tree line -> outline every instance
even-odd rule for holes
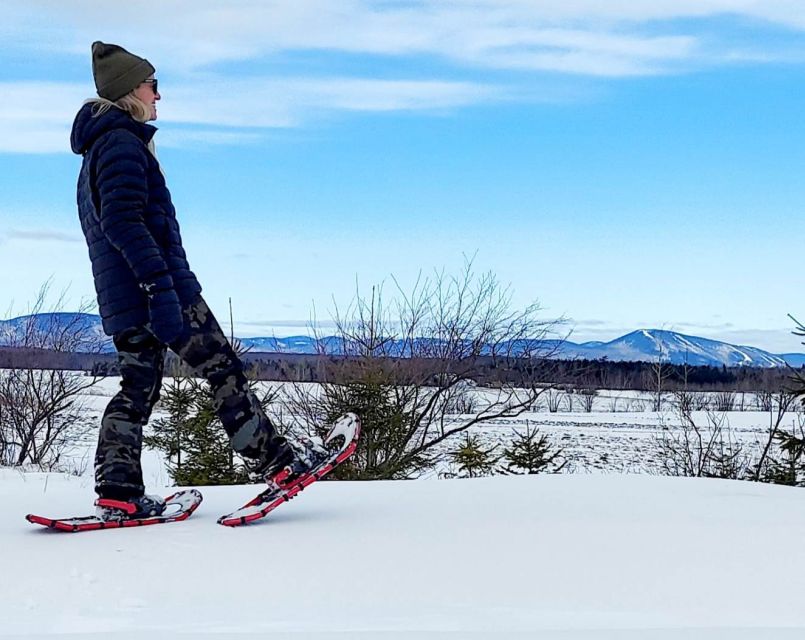
[[[651,391],[657,388],[657,362],[630,361],[509,358],[503,359],[487,356],[477,356],[468,377],[478,385],[491,387],[517,381],[550,383],[569,388]],[[776,391],[786,389],[796,371],[790,368],[776,368],[679,365],[659,363],[663,370],[664,391],[672,391],[686,389],[694,391]],[[323,382],[330,378],[330,371],[358,357],[320,354],[254,353],[246,352],[242,357],[253,379],[263,381],[296,382]],[[77,353],[35,348],[0,347],[0,368],[77,371],[100,377],[119,375],[115,353]],[[437,375],[442,365],[437,358],[410,358],[408,369],[431,370]],[[176,357],[169,352],[165,371],[188,374]],[[402,359],[388,358],[389,366]]]

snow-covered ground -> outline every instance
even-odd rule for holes
[[[401,482],[319,483],[259,524],[232,530],[216,525],[216,517],[251,496],[255,487],[212,487],[203,489],[206,501],[187,522],[136,529],[64,534],[33,527],[22,519],[30,511],[59,515],[86,512],[92,486],[86,478],[0,472],[0,544],[4,558],[0,595],[1,633],[28,638],[146,638],[178,636],[225,637],[351,638],[533,637],[571,639],[766,639],[805,637],[805,551],[805,496],[797,489],[728,481],[661,478],[652,476],[579,474]]]
[[[561,640],[772,639],[805,638],[805,494],[799,489],[742,482],[596,472],[595,460],[607,451],[608,471],[641,471],[652,440],[672,419],[650,411],[606,411],[612,402],[599,398],[595,413],[538,411],[484,428],[483,435],[492,441],[528,424],[537,426],[576,453],[576,474],[366,483],[322,482],[257,524],[232,530],[216,525],[216,518],[253,496],[256,486],[202,487],[206,500],[187,522],[136,529],[65,534],[34,527],[23,520],[29,511],[55,517],[88,513],[93,498],[91,468],[76,476],[0,470],[0,636],[27,638],[221,638],[556,638]],[[729,420],[750,441],[768,427],[768,417],[760,412],[733,412]],[[169,479],[157,454],[147,451],[144,462],[149,491],[168,491]],[[118,380],[107,379],[86,398],[93,412],[101,413]],[[74,460],[92,450],[91,434]],[[638,397],[620,403],[627,409]]]

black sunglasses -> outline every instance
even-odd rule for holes
[[[155,79],[143,81],[145,82],[144,83],[152,85],[152,90],[154,94],[158,93],[158,79],[154,78]]]

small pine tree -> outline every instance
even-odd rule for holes
[[[783,431],[779,431],[775,434],[775,438],[778,442],[780,451],[784,454],[783,460],[771,459],[763,473],[762,480],[770,483],[794,486],[805,486],[805,448],[805,437],[799,437],[794,434]]]
[[[415,416],[403,406],[395,394],[395,389],[383,369],[359,369],[360,377],[343,384],[324,384],[320,398],[321,417],[311,416],[309,423],[313,425],[314,435],[323,437],[334,420],[347,412],[354,412],[361,417],[361,435],[355,455],[335,469],[332,478],[349,480],[404,479],[417,476],[424,470],[432,466],[432,458],[424,453],[410,454],[411,431],[416,428],[413,423]]]
[[[481,445],[479,437],[465,432],[462,444],[454,451],[450,455],[453,461],[458,467],[458,476],[471,478],[491,475],[499,458],[492,455],[497,447],[485,448]]]
[[[562,452],[561,448],[554,450],[545,434],[540,434],[538,429],[528,426],[524,434],[515,430],[516,436],[511,442],[509,447],[504,449],[503,456],[506,465],[501,469],[504,474],[534,474],[546,472],[558,473],[566,465],[567,461],[559,462]]]
[[[805,427],[800,419],[798,428],[794,429],[800,433],[777,430],[774,437],[784,458],[780,460],[772,459],[764,474],[763,479],[768,482],[798,486],[805,486]],[[805,406],[805,375],[802,369],[793,372],[792,384],[786,392]],[[797,324],[793,334],[805,338],[805,325],[789,314],[789,317]],[[780,393],[779,406],[783,407],[784,395]],[[769,399],[771,404],[773,397]]]
[[[248,472],[232,451],[228,438],[214,411],[214,399],[208,385],[192,378],[175,378],[165,393],[163,402],[169,417],[154,421],[153,434],[144,438],[144,445],[162,451],[166,456],[169,475],[176,484],[184,486],[241,484],[249,481]]]
[[[174,468],[182,468],[182,455],[185,443],[188,439],[188,425],[193,406],[194,390],[187,384],[183,384],[180,379],[174,378],[167,390],[162,393],[161,404],[168,413],[168,417],[155,420],[152,426],[152,434],[144,436],[143,441],[145,447],[162,451],[168,460],[169,473]]]

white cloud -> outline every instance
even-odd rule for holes
[[[165,0],[156,14],[151,3],[131,0],[99,12],[97,0],[57,3],[45,0],[0,5],[0,50],[35,61],[65,56],[75,68],[72,78],[86,78],[85,84],[18,82],[0,82],[0,91],[15,98],[0,105],[0,152],[49,153],[67,151],[67,138],[75,107],[93,91],[90,74],[90,43],[96,39],[119,43],[148,58],[157,66],[166,91],[161,113],[164,120],[205,127],[204,131],[173,131],[163,138],[167,145],[255,143],[254,127],[293,127],[330,112],[441,110],[504,100],[533,101],[575,98],[560,87],[558,77],[620,77],[677,72],[718,64],[803,61],[805,47],[796,41],[774,43],[771,39],[744,37],[736,43],[712,24],[713,17],[743,17],[743,36],[752,36],[751,27],[759,21],[805,32],[805,17],[801,0],[565,0],[561,3],[526,0],[418,0],[389,2],[384,0],[230,0],[227,4],[211,0]],[[330,56],[331,52],[361,56],[361,74],[344,73],[344,59]],[[317,52],[311,67],[299,67],[295,74],[293,52]],[[223,75],[215,72],[214,64],[238,62]],[[253,132],[220,131],[221,126],[247,128]],[[501,80],[494,71],[518,71]],[[529,72],[552,72],[550,80]],[[711,20],[697,32],[696,20]],[[396,68],[413,69],[408,77]]]
[[[80,235],[46,229],[10,229],[4,235],[10,240],[19,240],[39,242],[43,241],[46,242],[65,242],[70,243],[79,242],[83,243],[84,239]]]
[[[444,109],[463,106],[504,97],[502,90],[469,83],[429,81],[397,81],[348,78],[312,79],[287,78],[243,80],[210,78],[203,82],[170,89],[170,102],[166,100],[160,106],[164,119],[188,123],[237,127],[288,127],[298,125],[307,117],[329,111],[354,111],[373,112]],[[248,100],[238,98],[247,95]]]
[[[564,23],[571,21],[583,23],[628,24],[685,19],[708,18],[732,15],[778,23],[792,28],[805,29],[805,18],[800,0],[609,0],[605,3],[598,0],[565,0],[561,2],[536,2],[529,0],[451,0],[447,5],[462,11],[502,15],[521,20],[540,20],[545,22]],[[443,4],[436,0],[423,4]]]
[[[231,132],[205,128],[188,130],[166,127],[160,131],[158,141],[159,147],[185,148],[192,147],[207,147],[217,145],[239,145],[259,143],[263,139],[260,134],[241,131]]]
[[[713,56],[713,62],[723,59],[718,50],[707,53],[686,30],[690,27],[664,25],[662,36],[651,32],[656,22],[734,16],[764,21],[795,29],[805,29],[801,0],[565,0],[561,2],[536,2],[529,0],[433,0],[417,2],[395,2],[348,0],[283,0],[214,2],[210,0],[167,0],[155,16],[151,4],[136,0],[114,6],[114,10],[98,11],[97,0],[82,0],[66,3],[32,0],[24,7],[2,8],[0,34],[17,46],[63,50],[89,57],[89,43],[97,38],[123,43],[145,54],[161,67],[189,72],[217,62],[255,59],[275,52],[311,50],[394,56],[418,55],[435,56],[470,66],[561,71],[566,73],[612,76],[661,72],[668,63]]]
[[[72,122],[78,107],[90,95],[91,87],[74,84],[47,82],[0,82],[0,95],[6,96],[5,100],[0,101],[0,126],[4,132],[0,139],[0,152],[41,153],[69,152],[69,139]],[[13,100],[7,98],[13,95]]]
[[[505,97],[501,90],[469,83],[429,81],[397,81],[345,78],[315,79],[284,78],[243,80],[209,77],[203,82],[194,82],[175,86],[164,92],[171,98],[159,104],[160,121],[204,127],[198,130],[167,129],[166,135],[160,135],[160,145],[181,146],[254,143],[261,139],[254,128],[297,127],[308,119],[330,112],[374,112],[447,109]],[[0,126],[6,134],[0,138],[0,152],[37,153],[69,152],[69,134],[76,111],[92,91],[86,85],[62,83],[0,82],[0,93],[16,96],[14,102],[0,102]],[[241,127],[252,131],[222,130],[214,127]],[[248,94],[249,100],[237,98]]]

